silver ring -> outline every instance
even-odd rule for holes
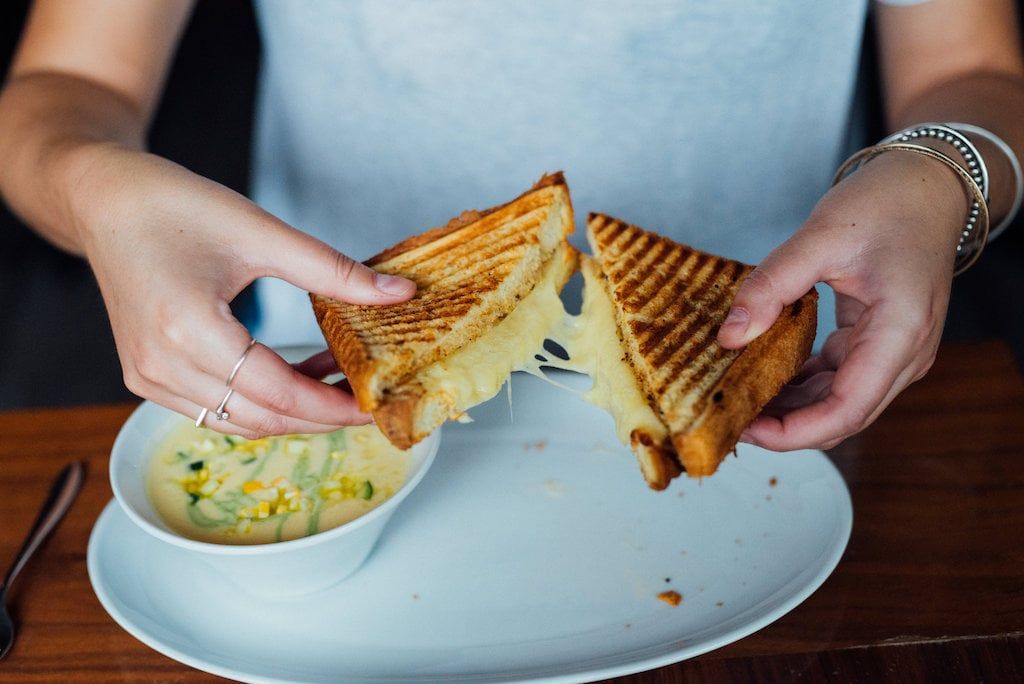
[[[230,419],[230,413],[224,409],[227,403],[234,393],[234,391],[231,387],[232,383],[251,350],[255,346],[256,342],[255,338],[251,338],[246,348],[240,357],[234,365],[229,375],[225,384],[228,389],[226,394],[218,406],[214,411],[215,418],[219,421],[225,421]],[[206,409],[204,409],[201,418],[205,417]]]
[[[245,350],[233,367],[226,382],[226,386],[230,388],[230,387],[238,372],[256,342],[255,338],[251,338],[251,339]]]
[[[201,411],[198,417],[195,422],[195,427],[202,427],[204,421],[210,410],[204,407]]]
[[[226,404],[233,394],[234,390],[229,388],[225,396],[217,408],[214,412],[215,416],[218,421],[224,421],[230,419],[230,413],[225,410]]]

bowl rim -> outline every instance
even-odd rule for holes
[[[111,449],[108,468],[108,476],[114,496],[121,508],[135,525],[160,540],[191,551],[221,556],[256,556],[290,552],[325,543],[354,531],[393,511],[417,486],[433,463],[439,449],[441,428],[437,429],[426,438],[412,447],[428,449],[419,468],[390,498],[375,508],[348,522],[325,531],[291,540],[261,544],[237,545],[223,544],[194,540],[160,528],[150,522],[129,503],[115,474],[116,465],[131,457],[131,451],[127,445],[129,438],[128,431],[134,422],[140,421],[144,412],[158,409],[176,416],[171,410],[145,399],[131,414],[121,427]]]

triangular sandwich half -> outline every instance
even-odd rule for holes
[[[813,289],[781,312],[775,324],[741,351],[720,348],[715,338],[743,279],[753,270],[752,266],[699,251],[604,215],[590,214],[586,231],[594,254],[593,264],[583,264],[589,290],[597,283],[611,302],[624,360],[632,372],[637,388],[665,429],[647,428],[631,441],[650,487],[662,490],[682,466],[690,477],[711,475],[736,444],[741,433],[769,401],[797,373],[809,355],[816,330],[817,294]]]
[[[418,287],[414,298],[404,303],[382,306],[354,305],[311,294],[314,310],[331,352],[349,381],[361,409],[372,413],[382,432],[400,449],[420,441],[446,420],[495,395],[513,370],[529,361],[542,347],[547,332],[564,314],[558,294],[575,269],[577,254],[565,239],[573,230],[573,214],[568,189],[561,173],[543,177],[533,188],[510,203],[484,211],[466,212],[444,226],[404,240],[365,262],[375,270],[412,279]]]

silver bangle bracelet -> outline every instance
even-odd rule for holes
[[[990,231],[988,241],[990,242],[999,236],[1016,218],[1024,201],[1024,172],[1017,156],[1013,150],[1002,138],[988,130],[976,125],[964,123],[950,123],[949,126],[985,139],[999,149],[1007,158],[1014,174],[1015,188],[1014,198],[1009,210],[997,226]]]
[[[960,178],[969,196],[967,227],[962,231],[961,244],[957,248],[954,263],[954,276],[966,271],[979,257],[986,243],[989,226],[988,205],[978,184],[970,173],[950,157],[934,149],[914,143],[895,142],[880,144],[860,150],[845,161],[836,172],[832,184],[837,184],[850,173],[854,172],[867,162],[881,154],[890,151],[906,151],[929,157],[944,164]],[[961,248],[963,240],[974,232],[976,226],[978,237],[976,249],[966,250]]]
[[[963,160],[963,168],[974,181],[981,192],[981,197],[972,201],[967,221],[962,231],[956,247],[956,261],[973,263],[972,253],[978,252],[985,246],[983,241],[979,248],[975,229],[983,203],[987,209],[989,198],[989,180],[987,166],[977,148],[967,136],[948,125],[936,123],[925,123],[916,125],[890,135],[883,139],[879,144],[906,143],[914,143],[922,139],[935,139],[946,143],[953,147]]]
[[[881,144],[896,142],[912,143],[922,138],[930,138],[945,142],[952,146],[960,155],[963,159],[965,168],[971,175],[981,189],[986,201],[989,201],[989,180],[987,166],[973,142],[965,135],[946,124],[930,123],[924,123],[903,130],[888,136],[882,140]]]

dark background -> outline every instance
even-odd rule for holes
[[[120,368],[100,295],[88,266],[79,259],[65,255],[32,233],[4,208],[0,206],[0,408],[108,402],[132,398],[122,385]],[[247,191],[252,110],[259,55],[259,40],[250,3],[243,0],[199,2],[183,39],[151,135],[151,150],[243,193]],[[1002,338],[1011,344],[1019,364],[1024,362],[1024,278],[1024,226],[1020,220],[986,251],[974,269],[955,281],[945,335],[946,340]],[[23,23],[28,1],[0,2],[0,68],[5,73]],[[869,141],[881,137],[870,30],[862,73],[870,126]]]

